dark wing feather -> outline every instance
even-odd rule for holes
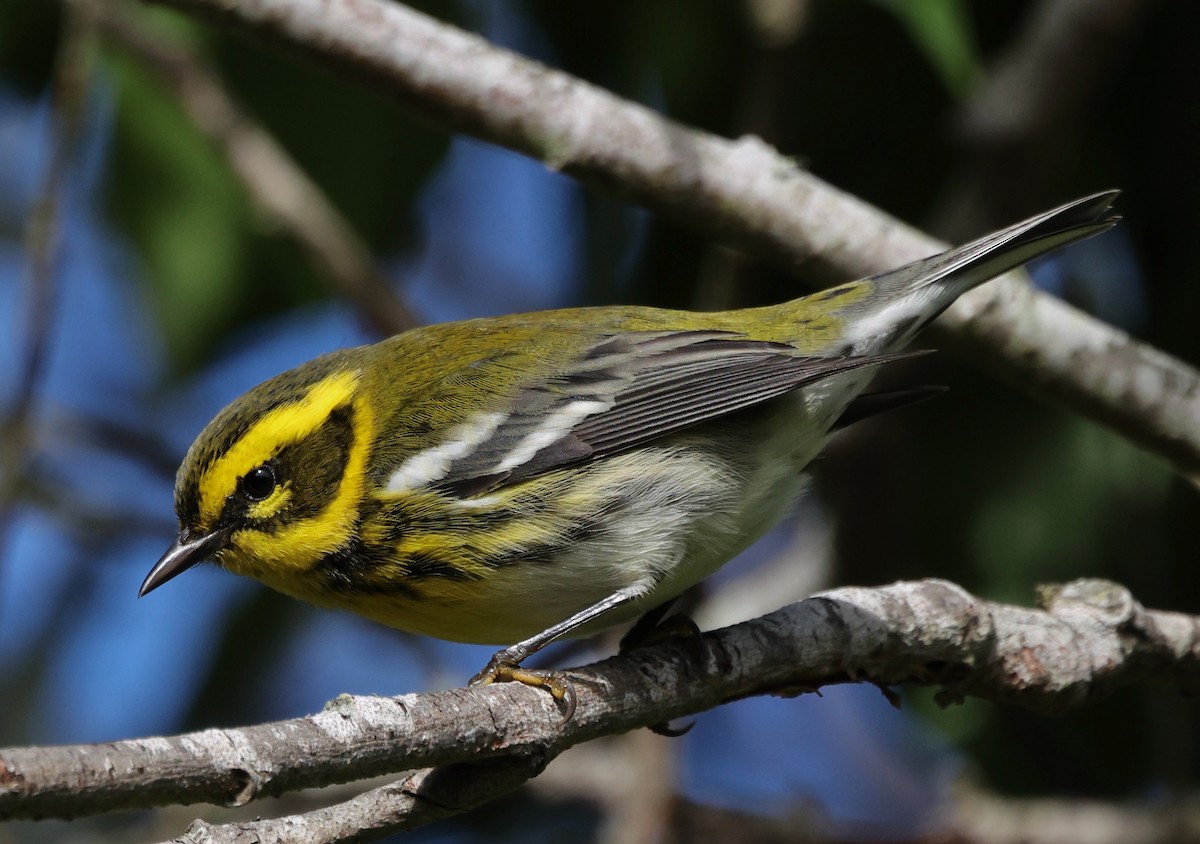
[[[830,358],[800,356],[790,345],[748,339],[733,333],[709,331],[620,334],[600,342],[550,380],[523,389],[489,439],[471,453],[454,462],[438,486],[459,495],[469,495],[561,467],[625,450],[711,419],[740,410],[835,375],[891,361],[908,354]],[[548,441],[532,450],[528,438],[540,435]]]

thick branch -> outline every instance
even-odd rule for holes
[[[731,699],[766,693],[798,693],[834,683],[864,681],[886,686],[906,682],[940,686],[939,701],[952,702],[969,695],[1043,711],[1061,711],[1126,685],[1159,682],[1190,690],[1200,687],[1200,618],[1142,609],[1124,588],[1104,581],[1079,580],[1048,596],[1046,611],[987,603],[944,581],[928,580],[873,589],[852,588],[829,591],[761,618],[693,639],[670,642],[570,672],[579,694],[578,712],[566,725],[548,694],[515,684],[387,698],[342,696],[314,716],[251,727],[93,745],[0,749],[0,818],[70,816],[122,808],[204,801],[237,806],[261,796],[410,769],[510,755],[548,759],[574,744],[703,711]]]
[[[711,233],[781,265],[827,282],[881,271],[940,250],[945,246],[803,171],[755,137],[729,141],[676,124],[646,108],[510,52],[398,4],[372,0],[158,0],[163,3],[222,21],[298,48],[332,66],[375,83],[412,108],[439,123],[534,156],[557,168]],[[1200,477],[1200,377],[1193,369],[1062,303],[1009,279],[977,289],[940,322],[971,354],[1019,384],[1110,425],[1144,447],[1164,455],[1189,477]]]

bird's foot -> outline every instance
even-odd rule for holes
[[[491,658],[486,666],[469,681],[469,686],[479,686],[502,682],[516,682],[532,687],[544,689],[563,707],[562,724],[570,721],[575,713],[577,701],[574,685],[562,671],[538,669],[526,669],[516,660],[505,651],[500,651]]]

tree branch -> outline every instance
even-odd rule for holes
[[[1127,844],[1197,844],[1200,840],[1200,801],[1193,795],[1177,798],[1166,795],[1146,796],[1137,802],[1123,803],[1071,798],[1012,799],[990,794],[972,788],[959,788],[952,803],[947,824],[951,831],[947,840],[963,844]]]
[[[105,38],[146,65],[170,91],[195,127],[215,144],[260,210],[282,228],[300,247],[317,274],[357,306],[364,319],[381,334],[390,335],[419,325],[377,268],[369,248],[334,205],[266,129],[251,117],[223,87],[216,73],[182,44],[147,30],[110,0],[73,0],[94,6],[98,25]]]
[[[937,700],[944,704],[972,696],[1053,713],[1088,702],[1121,687],[1155,682],[1189,690],[1200,688],[1200,618],[1142,608],[1123,587],[1101,580],[1082,580],[1045,592],[1043,611],[986,602],[945,581],[925,580],[872,589],[850,588],[828,591],[755,620],[690,639],[672,641],[569,672],[580,696],[576,715],[564,725],[552,699],[542,691],[512,683],[391,698],[341,696],[313,716],[255,726],[101,744],[0,749],[0,818],[67,817],[116,809],[203,801],[240,806],[258,797],[400,771],[515,756],[541,764],[575,744],[704,711],[727,701],[759,694],[796,694],[836,683],[869,682],[884,686],[912,682],[940,687]]]
[[[731,141],[687,128],[615,95],[515,54],[396,3],[359,0],[157,0],[301,50],[332,67],[374,83],[417,112],[445,126],[521,151],[568,173],[731,242],[759,256],[820,281],[841,280],[880,271],[938,251],[946,246],[814,177],[753,136]],[[1039,396],[1049,397],[1114,428],[1142,446],[1163,455],[1193,480],[1200,479],[1200,377],[1191,367],[1009,277],[971,292],[938,322],[966,353]]]
[[[961,160],[951,167],[945,194],[932,218],[933,230],[950,239],[967,239],[982,229],[1000,225],[1047,199],[1047,191],[1059,183],[1063,161],[1076,157],[1094,130],[1090,120],[1099,102],[1108,94],[1151,6],[1141,0],[1040,0],[1030,5],[1023,22],[955,118]]]
[[[980,145],[1022,145],[1062,127],[1097,98],[1111,72],[1112,63],[1129,37],[1138,31],[1139,19],[1150,10],[1144,0],[1042,0],[1033,5],[1021,28],[998,59],[987,81],[974,92],[963,114],[964,133]]]
[[[372,789],[342,803],[305,813],[274,819],[260,819],[216,825],[198,819],[175,841],[181,844],[327,844],[376,840],[395,833],[413,829],[441,819],[461,814],[507,795],[543,770],[549,760],[541,755],[523,753],[470,763],[455,763],[414,772],[399,782]]]

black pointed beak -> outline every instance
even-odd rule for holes
[[[188,529],[184,528],[171,546],[148,573],[137,595],[142,597],[203,560],[210,558],[227,545],[230,537],[230,530],[224,529],[193,537]]]

